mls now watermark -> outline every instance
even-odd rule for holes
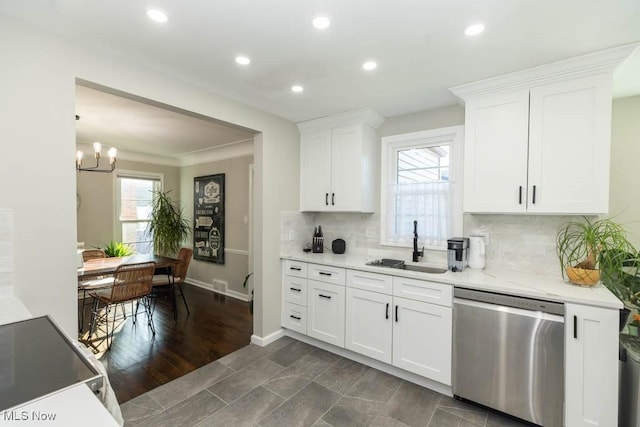
[[[33,410],[31,411],[23,410],[21,411],[4,411],[3,410],[1,420],[7,422],[38,421],[46,422],[47,421],[55,421],[57,414],[54,412],[46,412]]]

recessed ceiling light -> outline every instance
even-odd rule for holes
[[[479,23],[468,26],[465,30],[465,34],[468,36],[474,36],[479,34],[483,32],[485,28],[484,24]]]
[[[168,21],[168,17],[165,13],[160,10],[156,9],[151,9],[147,10],[147,16],[152,20],[156,22],[163,23],[167,22]]]
[[[303,86],[299,85],[293,85],[291,88],[292,91],[298,93],[303,92],[304,90]]]
[[[373,61],[366,61],[362,66],[363,69],[367,71],[371,71],[376,69],[377,67],[377,63]]]
[[[331,23],[329,18],[325,16],[318,16],[313,19],[312,23],[315,28],[321,30],[325,29],[329,27]]]
[[[249,58],[245,56],[237,56],[235,59],[236,63],[240,64],[241,65],[246,65],[250,64],[251,61],[250,58]]]

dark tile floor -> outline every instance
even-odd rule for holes
[[[520,423],[445,396],[374,369],[290,338],[285,337],[265,347],[249,345],[190,373],[128,401],[121,406],[126,426],[232,426],[236,427],[253,426],[269,427],[274,426],[387,426],[476,427],[525,426]]]

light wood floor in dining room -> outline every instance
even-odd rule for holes
[[[156,332],[154,339],[147,326],[146,317],[141,309],[137,317],[138,321],[134,325],[130,316],[120,323],[116,331],[110,351],[101,351],[96,355],[105,366],[119,403],[123,403],[150,390],[160,386],[235,351],[249,344],[252,331],[252,317],[249,311],[248,303],[187,284],[183,288],[191,312],[189,316],[179,295],[177,300],[178,320],[174,321],[172,308],[168,299],[159,298],[153,315]],[[89,308],[85,308],[85,318],[88,324]],[[104,349],[104,343],[100,348]]]

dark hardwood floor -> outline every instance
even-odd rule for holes
[[[168,299],[158,298],[153,317],[157,335],[152,336],[142,309],[140,309],[135,326],[130,315],[118,322],[111,349],[107,352],[103,334],[94,335],[90,343],[97,357],[105,366],[119,403],[123,403],[139,395],[179,377],[249,344],[252,331],[252,317],[247,303],[187,284],[183,288],[191,312],[188,316],[182,301],[178,295],[178,320],[174,321],[171,303]],[[90,316],[88,307],[85,316],[87,324]],[[126,304],[127,312],[131,313],[131,305]]]

